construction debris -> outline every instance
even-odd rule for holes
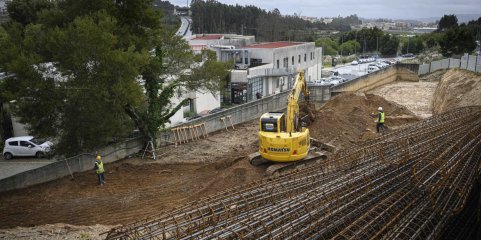
[[[449,239],[459,239],[474,238],[479,230],[479,209],[475,210],[479,197],[479,181],[481,164],[481,107],[464,107],[447,112],[349,149],[342,150],[322,164],[315,165],[303,170],[252,183],[241,188],[228,189],[215,195],[187,204],[180,208],[131,224],[112,229],[107,235],[107,239],[313,239],[438,239],[442,237]]]

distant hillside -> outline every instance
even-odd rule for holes
[[[255,35],[259,41],[313,41],[316,37],[316,31],[323,30],[329,30],[348,31],[351,29],[350,25],[359,24],[360,20],[355,14],[344,18],[334,18],[332,22],[327,24],[322,22],[312,22],[302,19],[298,16],[282,15],[277,8],[271,11],[267,11],[258,7],[250,5],[246,6],[236,5],[229,5],[209,0],[205,1],[201,0],[192,0],[191,8],[192,14],[192,31],[196,33],[235,33],[240,34]]]
[[[480,16],[481,18],[481,14],[454,14],[456,15],[458,19],[458,23],[466,23],[472,20],[477,20]],[[442,16],[438,16],[440,17],[434,17],[420,18],[416,19],[416,20],[427,23],[434,22],[438,21]]]
[[[175,30],[179,27],[180,23],[180,18],[177,16],[173,14],[175,6],[168,1],[154,0],[153,2],[153,6],[154,8],[162,11],[163,15],[163,20],[166,25],[167,29]]]

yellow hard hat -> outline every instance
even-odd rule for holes
[[[96,160],[101,160],[101,156],[99,155],[97,155]]]

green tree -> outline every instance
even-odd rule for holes
[[[12,92],[17,101],[15,113],[29,128],[31,133],[40,137],[54,138],[58,141],[57,154],[73,155],[85,150],[90,150],[100,147],[114,139],[123,137],[137,127],[145,137],[155,136],[173,114],[179,109],[183,102],[176,105],[170,102],[175,93],[181,97],[182,90],[203,89],[212,90],[218,88],[226,73],[225,65],[212,61],[201,64],[194,65],[193,56],[187,43],[162,28],[161,14],[152,8],[152,0],[124,0],[114,1],[66,0],[34,14],[36,18],[18,17],[29,21],[21,23],[13,19],[5,25],[4,41],[0,41],[0,67],[12,76],[6,79],[7,91]]]
[[[476,46],[474,37],[467,27],[458,27],[456,28],[451,28],[446,30],[440,42],[441,52],[446,57],[450,57],[454,55],[461,55],[464,53],[470,53],[474,50]]]
[[[457,17],[453,14],[451,15],[444,15],[439,21],[438,26],[438,30],[443,30],[455,27],[459,26],[458,25],[458,21]]]
[[[316,47],[322,47],[324,52],[324,55],[329,55],[333,56],[338,54],[338,47],[339,49],[338,43],[330,38],[321,38],[315,41]]]
[[[414,37],[410,37],[404,38],[402,39],[402,43],[401,52],[404,53],[411,53],[418,54],[422,52],[425,48],[423,39],[420,37],[416,36]]]
[[[338,48],[342,48],[343,50],[343,55],[347,56],[348,55],[354,54],[359,51],[361,47],[359,43],[358,42],[354,40],[350,40],[350,41],[345,42]]]
[[[43,10],[49,9],[54,7],[53,1],[45,0],[18,0],[14,1],[7,2],[7,9],[10,18],[19,23],[25,26],[29,23],[36,21],[38,18],[39,13]]]
[[[382,55],[387,56],[395,56],[397,53],[400,41],[398,37],[389,35],[390,34],[387,34],[382,37],[382,38],[380,51]]]

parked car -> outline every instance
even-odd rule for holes
[[[223,109],[219,107],[220,108],[215,108],[209,111],[208,113],[211,114],[222,111]]]
[[[367,70],[368,72],[369,73],[370,73],[380,70],[377,66],[373,65],[369,65]]]
[[[327,79],[330,81],[338,81],[340,83],[347,81],[346,80],[345,78],[338,76],[332,76]]]
[[[358,65],[359,63],[359,62],[355,60],[351,62],[351,65]]]
[[[44,157],[46,153],[50,151],[53,144],[52,142],[43,140],[37,139],[31,136],[24,136],[20,137],[16,137],[10,138],[6,140],[3,152],[3,156],[5,160],[9,160],[13,157],[22,156],[22,157],[27,156],[34,156],[38,158]]]

